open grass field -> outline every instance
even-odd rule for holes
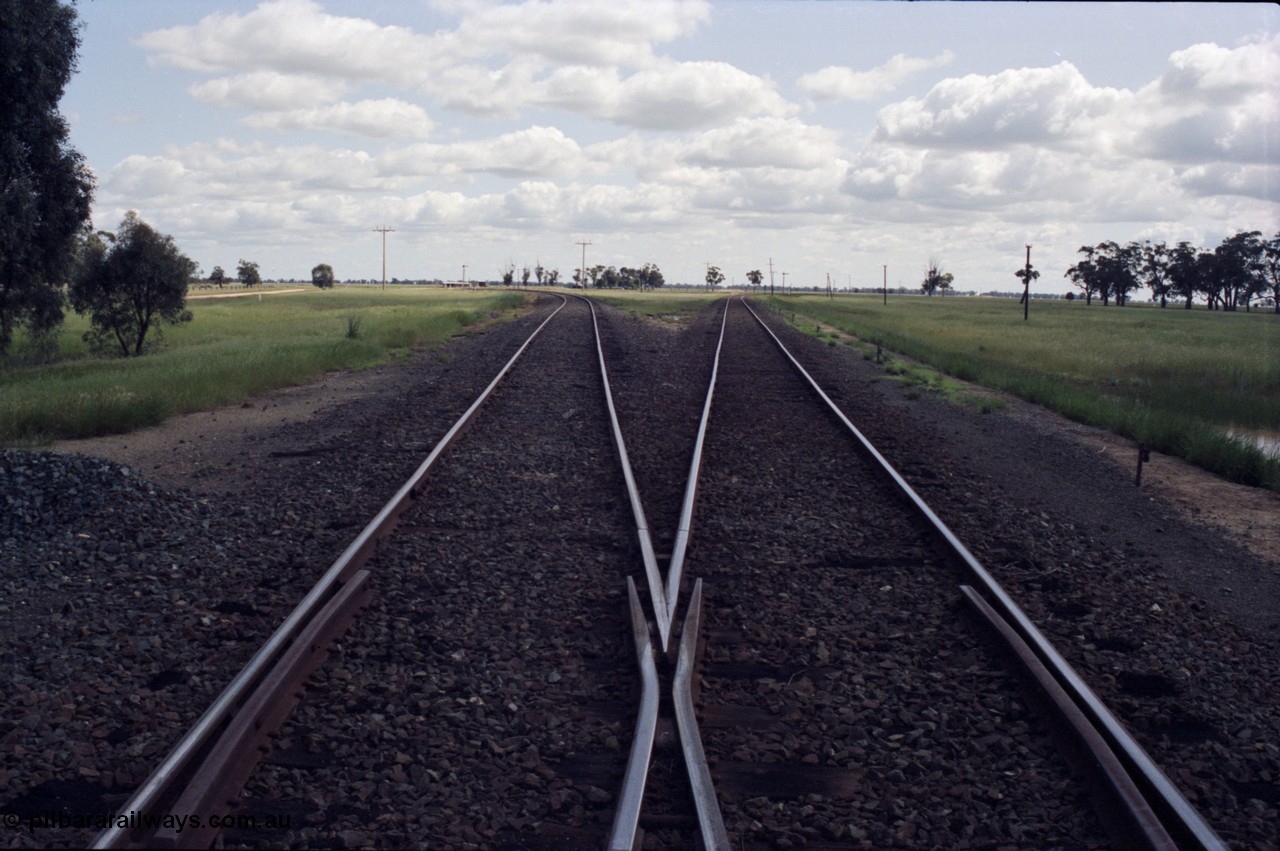
[[[723,293],[713,293],[700,290],[673,290],[664,289],[641,292],[622,290],[590,290],[591,297],[629,312],[634,315],[652,319],[678,318],[684,315],[695,312],[723,297]]]
[[[1157,450],[1177,455],[1235,481],[1280,490],[1280,459],[1249,438],[1280,440],[1280,318],[1268,313],[1228,313],[1134,305],[1118,308],[1067,302],[1032,302],[1029,320],[1023,321],[1022,306],[1014,299],[890,297],[887,307],[878,295],[841,296],[833,299],[815,295],[760,299],[811,333],[819,322],[922,362],[953,377],[1004,391],[1045,406],[1078,421],[1109,429]]]
[[[326,292],[307,286],[303,292],[233,298],[188,299],[195,320],[182,326],[166,327],[163,341],[141,357],[125,358],[92,354],[81,338],[88,320],[69,313],[57,340],[57,351],[48,359],[35,357],[27,340],[18,338],[7,359],[0,360],[0,444],[38,445],[53,440],[123,432],[161,422],[166,416],[241,402],[272,389],[304,383],[327,371],[361,369],[405,355],[414,348],[438,345],[468,326],[524,305],[525,294],[502,291],[450,290],[415,288],[340,287]]]

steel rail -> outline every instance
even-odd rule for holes
[[[726,306],[715,351],[712,372],[692,455],[665,591],[615,407],[594,303],[584,299],[591,306],[598,358],[612,431],[636,525],[662,652],[667,653],[678,604],[680,574],[688,544],[702,452],[711,409],[728,311]],[[673,710],[704,847],[716,851],[727,851],[730,847],[697,725],[692,685],[699,640],[701,617],[702,581],[697,580],[682,630],[676,670],[672,683]],[[653,643],[632,576],[626,577],[634,638],[642,680],[642,697],[633,741],[608,843],[609,851],[629,851],[635,847],[657,725],[660,695]]]
[[[411,497],[419,490],[437,459],[471,423],[482,404],[542,330],[568,303],[561,295],[562,302],[532,333],[474,402],[453,425],[411,477],[383,507],[234,678],[122,808],[122,812],[146,812],[155,805],[199,750],[203,748],[250,690],[339,587],[367,561],[379,539],[392,529]],[[126,828],[112,827],[98,834],[92,847],[101,849],[119,847],[129,834]]]
[[[206,822],[198,827],[161,827],[147,844],[162,848],[209,848],[221,829],[208,824],[209,816],[229,814],[240,791],[259,759],[250,749],[260,746],[289,714],[300,699],[305,681],[325,660],[330,640],[347,628],[361,606],[366,605],[372,593],[369,570],[360,570],[325,606],[303,631],[233,718],[195,774],[193,782],[185,788],[172,807],[179,814],[202,814]]]
[[[674,710],[687,772],[696,808],[703,845],[707,851],[729,851],[731,846],[719,807],[697,723],[692,691],[692,680],[698,655],[702,606],[702,581],[699,577],[695,584],[682,630],[677,669],[673,684]]]
[[[692,518],[695,501],[703,448],[709,423],[728,315],[728,302],[726,302],[714,356],[711,375],[693,450],[671,559],[669,564],[665,597],[668,605],[668,623],[666,631],[659,630],[663,638],[662,651],[667,653],[669,641],[670,626],[676,615],[684,563],[693,525]]]
[[[627,582],[633,637],[638,663],[641,669],[642,689],[640,705],[637,715],[636,730],[630,752],[625,776],[608,842],[609,851],[630,851],[634,847],[657,727],[659,711],[659,688],[657,670],[648,624],[638,597],[634,580],[628,575]]]
[[[1226,846],[1195,808],[1176,787],[1096,694],[1058,652],[1004,589],[886,459],[852,423],[816,382],[744,298],[743,304],[782,352],[862,447],[972,574],[975,583],[994,604],[994,608],[1014,627],[1094,725],[1101,731],[1171,835],[1181,848],[1225,850]]]
[[[1078,742],[1094,759],[1094,767],[1116,800],[1120,802],[1124,820],[1117,830],[1123,837],[1126,847],[1142,846],[1157,851],[1176,851],[1176,845],[1107,742],[1013,627],[971,586],[962,583],[960,590],[968,602],[1001,637],[1013,655],[1035,681],[1061,719],[1070,727]]]
[[[669,604],[664,593],[661,574],[649,529],[627,452],[610,385],[594,303],[581,296],[575,296],[586,302],[590,309],[598,358],[612,434],[618,454],[630,505],[632,510],[651,599],[664,651],[668,644],[668,635],[672,618],[669,614]]]

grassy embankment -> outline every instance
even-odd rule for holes
[[[1250,442],[1228,437],[1227,430],[1280,437],[1280,318],[1264,313],[1226,313],[1135,305],[1120,308],[1064,302],[1033,302],[1029,321],[1023,321],[1021,305],[1012,299],[895,297],[883,306],[879,296],[801,296],[761,300],[812,333],[819,322],[926,364],[950,376],[1007,392],[1056,411],[1074,420],[1109,429],[1162,452],[1173,454],[1235,481],[1280,490],[1280,459]]]
[[[88,326],[87,320],[70,313],[59,334],[57,354],[49,362],[33,363],[29,343],[20,336],[7,359],[0,359],[0,444],[40,445],[51,440],[125,432],[161,422],[166,416],[241,402],[272,389],[304,383],[327,371],[360,369],[402,357],[415,348],[436,345],[494,313],[514,310],[525,302],[521,293],[354,287],[320,291],[308,286],[305,292],[256,297],[188,300],[195,320],[182,326],[164,328],[164,340],[142,357],[126,358],[92,354],[80,337]]]

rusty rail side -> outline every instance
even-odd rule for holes
[[[1070,727],[1080,747],[1091,755],[1094,769],[1110,791],[1112,798],[1120,803],[1118,822],[1112,829],[1121,839],[1126,847],[1144,847],[1159,851],[1176,851],[1177,847],[1108,744],[1022,638],[994,608],[971,586],[962,584],[959,588],[969,604],[1001,638],[1014,657],[1036,684],[1060,718]]]
[[[369,570],[361,570],[336,594],[307,626],[250,697],[215,743],[174,805],[175,812],[223,816],[234,808],[235,798],[255,767],[271,733],[277,729],[301,699],[305,682],[328,656],[328,649],[346,630],[362,608],[367,605],[372,592]],[[158,830],[149,844],[162,848],[209,848],[220,830],[207,823],[180,831],[172,827]]]

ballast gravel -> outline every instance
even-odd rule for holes
[[[378,397],[279,428],[258,452],[188,488],[156,485],[141,471],[91,457],[0,451],[0,679],[0,810],[23,821],[3,836],[6,847],[79,847],[97,832],[69,820],[116,809],[462,411],[550,306],[550,298],[532,315],[401,364],[402,378]],[[1218,572],[1279,571],[1133,493],[1131,474],[1006,418],[907,396],[858,352],[791,331],[775,316],[771,323],[839,403],[1017,598],[1233,848],[1275,847],[1280,763],[1278,635],[1227,613],[1194,590],[1196,580],[1214,588]],[[487,794],[520,797],[531,821],[547,816],[598,833],[611,810],[613,755],[624,756],[630,732],[613,724],[614,661],[628,652],[601,616],[564,614],[560,592],[531,600],[516,588],[513,568],[569,580],[587,568],[563,564],[529,532],[506,560],[466,556],[493,517],[572,510],[569,502],[529,503],[565,461],[533,451],[523,463],[491,458],[502,477],[479,476],[497,515],[477,503],[450,524],[424,518],[399,571],[432,592],[417,621],[371,620],[367,639],[347,645],[317,679],[346,695],[348,750],[323,755],[355,788],[355,802],[324,799],[297,809],[297,833],[232,837],[238,843],[393,847],[422,837],[421,814],[452,812],[460,826],[455,843],[483,847],[531,828],[517,816],[497,825],[476,809]],[[710,322],[705,314],[680,331],[649,325],[607,310],[625,367],[613,373],[620,413],[634,428],[633,457],[657,527],[674,514],[696,412],[684,407],[699,396]],[[959,812],[941,816],[916,835],[904,805],[885,798],[886,835],[847,822],[783,821],[769,802],[746,800],[733,805],[761,840],[782,847],[819,839],[860,847],[954,847],[944,830],[970,835],[973,846],[1002,842]],[[616,499],[590,487],[568,489],[590,508],[573,548],[602,552],[613,577],[580,592],[612,615],[618,604],[617,573],[631,570],[631,543],[616,541]],[[454,675],[412,695],[389,693],[381,647],[409,635],[422,659]],[[918,716],[902,732],[912,759],[883,769],[886,787],[902,788],[942,766],[919,754],[929,731]],[[872,622],[859,634],[796,636],[817,663],[895,627]],[[281,752],[306,763],[307,743],[331,730],[331,718],[295,718],[280,741]],[[916,662],[901,653],[878,681],[855,684],[863,699],[890,703]],[[541,642],[567,616],[582,633],[598,632],[595,656]],[[518,611],[537,611],[512,623],[514,649],[492,648],[470,624],[500,621]],[[565,432],[586,424],[586,397],[565,402],[539,429]],[[439,560],[447,552],[467,571],[448,583],[407,567]],[[889,745],[867,725],[838,745],[847,756]],[[429,788],[432,799],[396,813],[374,803],[409,791]],[[814,709],[814,726],[839,724],[843,707],[833,698]],[[777,680],[745,683],[766,702],[782,700]],[[785,534],[812,536],[820,518],[800,517]],[[559,664],[517,664],[526,652]],[[448,486],[459,494],[472,485],[464,474]],[[799,676],[788,688],[806,690],[818,684]],[[730,614],[744,605],[724,598],[720,611]],[[478,666],[477,655],[508,661]],[[380,742],[374,759],[362,748]]]

